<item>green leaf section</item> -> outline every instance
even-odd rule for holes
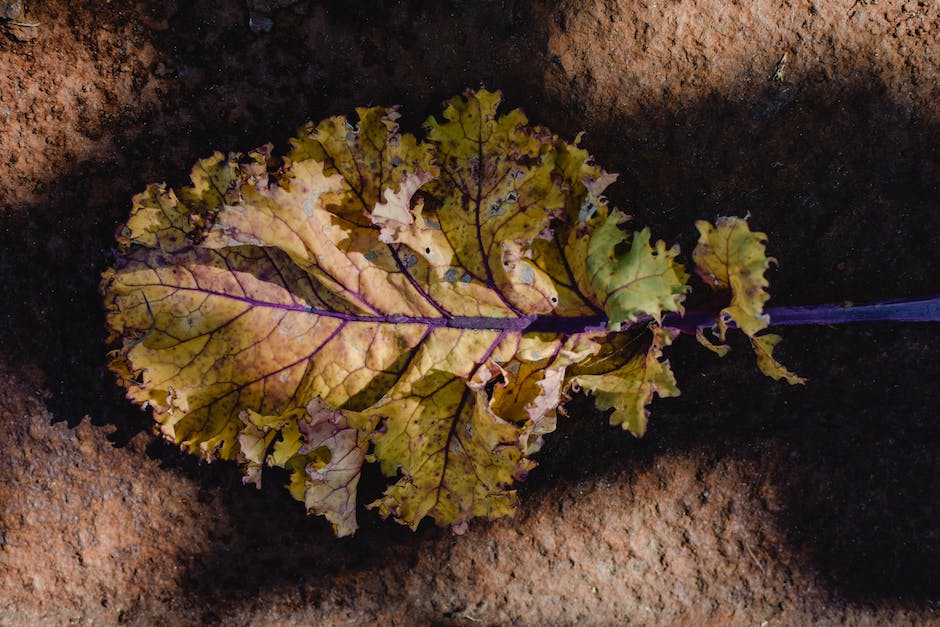
[[[703,281],[715,291],[730,292],[731,303],[721,311],[718,321],[720,336],[723,341],[727,328],[727,320],[733,320],[744,333],[752,336],[769,325],[769,317],[763,311],[764,304],[770,298],[765,289],[769,283],[764,275],[772,259],[766,256],[765,247],[766,237],[764,233],[750,231],[746,221],[735,217],[718,218],[716,226],[704,221],[695,222],[701,236],[693,253],[696,271]]]
[[[663,241],[657,241],[654,248],[650,246],[650,232],[647,227],[632,235],[620,228],[629,218],[616,210],[598,227],[590,240],[587,253],[587,269],[594,291],[604,306],[611,330],[619,330],[623,322],[635,322],[642,316],[651,316],[660,322],[663,312],[683,312],[682,302],[686,293],[688,276],[680,265],[674,261],[679,252],[678,245],[668,249]]]
[[[700,236],[693,255],[697,273],[712,290],[730,297],[730,304],[719,312],[716,322],[719,338],[724,341],[731,320],[748,338],[755,353],[759,370],[775,380],[783,379],[792,385],[805,383],[805,379],[788,370],[773,358],[773,349],[783,338],[774,334],[756,335],[770,324],[770,317],[764,311],[764,305],[770,297],[765,288],[770,284],[764,274],[774,259],[767,256],[765,251],[766,235],[760,232],[752,232],[744,219],[733,217],[720,217],[714,225],[701,220],[696,223]],[[700,330],[696,337],[702,345],[722,357],[730,351],[730,347],[724,344],[716,345],[710,342]]]

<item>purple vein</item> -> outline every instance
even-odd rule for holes
[[[478,162],[477,183],[475,205],[476,234],[480,252],[487,277],[487,286],[494,290],[505,305],[518,316],[522,313],[516,308],[496,285],[490,262],[488,251],[484,245],[482,233],[481,215],[483,195],[483,183],[485,170],[483,144],[483,116],[481,110],[477,142]]]
[[[440,503],[441,491],[445,483],[452,443],[455,437],[459,443],[461,438],[457,434],[457,427],[460,422],[461,415],[471,392],[468,385],[464,389],[457,408],[453,415],[443,450],[444,457],[440,474],[440,478],[435,497],[435,504]],[[474,377],[476,373],[489,359],[508,334],[505,330],[500,332],[487,349],[484,355],[476,363],[468,376],[468,381]],[[462,445],[469,458],[471,451]],[[476,464],[472,464],[472,468],[479,479],[476,469]]]
[[[294,367],[309,360],[341,333],[345,326],[345,322],[337,326],[323,342],[306,355],[273,371],[245,382],[238,384],[233,388],[221,395],[213,399],[207,404],[189,410],[186,415],[192,415],[197,412],[206,409],[210,409],[218,402],[234,393],[240,394],[248,387]],[[200,430],[204,428],[208,422],[211,412],[209,412],[203,422]]]
[[[451,315],[431,297],[430,293],[421,286],[401,259],[397,249],[389,242],[387,246],[400,273],[406,277],[413,289],[419,293],[421,297],[443,316]],[[376,191],[379,201],[384,200],[385,174],[385,146],[380,148],[372,140],[366,133],[366,141],[377,151],[379,156],[377,160],[379,167],[378,179],[379,183]],[[362,194],[356,190],[353,190],[368,213],[369,209]],[[360,181],[364,187],[361,174],[359,172]],[[357,173],[359,171],[357,161]]]
[[[450,328],[474,330],[490,330],[521,333],[541,333],[570,334],[603,332],[607,330],[607,319],[605,315],[572,316],[532,315],[509,317],[463,316],[441,317],[422,317],[399,314],[372,315],[344,313],[302,305],[270,302],[211,290],[177,286],[178,291],[191,291],[242,302],[252,307],[266,308],[308,314],[350,322],[381,324],[416,324],[434,328]],[[765,310],[771,320],[770,326],[817,325],[828,325],[863,322],[940,322],[940,295],[921,298],[875,302],[847,307],[839,304],[833,304],[792,307],[772,307]],[[684,314],[668,313],[663,317],[662,325],[689,332],[713,326],[719,312],[710,309],[688,311]],[[653,318],[641,315],[635,325],[647,324]],[[138,284],[138,288],[157,287],[168,287],[164,284]]]
[[[566,274],[570,282],[572,291],[576,294],[578,298],[598,314],[603,314],[603,310],[598,307],[589,299],[584,295],[580,289],[576,278],[565,253],[564,249],[557,232],[553,232],[552,236],[557,249]]]
[[[513,317],[460,316],[440,317],[411,316],[403,314],[387,314],[381,315],[351,314],[301,305],[271,302],[202,288],[176,287],[178,291],[190,291],[241,302],[254,307],[309,314],[324,317],[338,319],[347,322],[359,322],[379,324],[417,324],[437,328],[448,328],[521,332],[575,333],[602,331],[606,328],[606,318],[602,316],[575,316],[571,317],[534,315]],[[158,287],[152,284],[138,284],[138,288]],[[161,283],[159,287],[168,287]]]
[[[446,311],[433,299],[427,291],[423,289],[402,261],[397,250],[390,244],[386,244],[398,269],[406,278],[415,291],[442,315],[448,315]],[[345,173],[339,168],[335,159],[326,151],[327,158],[343,179],[346,184],[356,197],[366,213],[370,213],[370,206],[366,201],[361,189],[353,185]],[[379,176],[378,194],[383,194],[384,180],[384,163],[383,158],[384,150],[379,150],[375,144],[369,140],[370,144],[379,152],[379,162],[382,169]],[[359,179],[360,187],[364,187],[365,185],[358,163],[347,143],[347,149],[356,168],[356,172]]]
[[[485,283],[485,279],[479,276],[471,269],[469,264],[466,259],[462,257],[461,252],[451,238],[446,227],[444,227],[444,221],[439,214],[438,217],[441,220],[442,228],[441,232],[452,250],[460,265],[468,275],[481,283]],[[471,195],[463,180],[458,180],[442,163],[439,167],[441,172],[452,182],[458,193],[458,198],[464,197],[469,199]]]
[[[433,307],[443,316],[450,317],[450,315],[436,300],[431,297],[430,293],[421,286],[402,261],[396,249],[389,243],[388,247],[399,270],[407,279],[413,288]]]

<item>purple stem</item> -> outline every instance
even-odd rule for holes
[[[283,310],[305,312],[350,322],[363,322],[383,324],[421,324],[433,328],[446,327],[473,330],[493,330],[528,333],[538,332],[568,334],[605,331],[607,327],[607,318],[603,314],[569,317],[549,315],[545,316],[532,315],[500,318],[455,316],[445,317],[417,317],[389,314],[351,314],[313,308],[295,304],[270,303],[220,292],[194,288],[177,288],[181,290],[192,290],[242,301],[254,307],[271,307]],[[885,301],[849,306],[834,304],[793,307],[772,307],[765,310],[770,317],[770,326],[799,325],[827,325],[862,322],[940,322],[940,295],[921,298]],[[669,313],[664,316],[662,324],[688,333],[713,326],[717,312],[712,309],[686,311],[684,315]],[[641,316],[636,324],[648,322],[651,317]],[[729,327],[734,327],[733,321],[729,321]]]
[[[940,322],[940,294],[921,298],[884,301],[855,305],[832,304],[792,307],[772,307],[765,310],[770,317],[770,326],[801,325],[829,325],[862,322]],[[714,324],[715,312],[696,310],[687,312],[683,317],[676,314],[666,314],[662,324],[689,332],[693,332],[697,329],[710,327]]]

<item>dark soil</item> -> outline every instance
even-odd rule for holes
[[[722,360],[683,340],[669,354],[684,396],[654,403],[649,435],[639,441],[612,429],[582,398],[538,456],[516,520],[474,524],[462,538],[424,524],[415,534],[364,511],[358,536],[337,542],[321,519],[308,518],[272,476],[261,492],[244,487],[232,466],[199,464],[150,435],[149,418],[124,400],[107,371],[98,278],[109,263],[114,229],[127,215],[130,196],[152,181],[183,183],[193,162],[217,149],[245,151],[271,140],[281,150],[300,123],[370,104],[401,103],[404,128],[414,130],[446,98],[480,85],[503,90],[507,104],[566,138],[585,130],[584,143],[606,169],[622,173],[608,197],[661,237],[692,250],[695,219],[749,214],[781,264],[771,276],[774,306],[919,296],[940,292],[940,7],[931,2],[710,2],[455,0],[440,2],[250,0],[136,3],[50,0],[29,5],[28,17],[40,24],[35,41],[0,40],[0,563],[0,623],[89,621],[151,623],[575,623],[936,623],[940,598],[940,333],[936,324],[896,324],[786,329],[780,360],[811,381],[796,389],[760,376],[743,345]]]

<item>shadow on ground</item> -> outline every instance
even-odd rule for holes
[[[552,100],[539,81],[552,70],[543,43],[516,34],[523,17],[496,4],[408,5],[403,12],[382,1],[353,14],[328,9],[301,24],[342,33],[330,39],[298,30],[290,41],[245,36],[245,13],[215,11],[199,1],[181,8],[154,43],[174,64],[178,82],[163,109],[127,113],[110,131],[121,155],[116,161],[87,161],[48,178],[45,204],[22,208],[3,223],[0,307],[4,317],[3,344],[44,366],[55,418],[74,424],[87,413],[95,424],[115,424],[117,446],[149,426],[148,419],[124,402],[104,368],[102,314],[95,286],[108,261],[114,226],[127,214],[129,196],[149,182],[145,173],[156,170],[179,185],[192,162],[213,149],[247,149],[272,139],[282,148],[297,123],[373,101],[405,104],[404,127],[412,129],[446,97],[480,83],[504,89],[510,106],[522,105],[534,120],[569,138],[582,129],[574,106]],[[601,417],[580,402],[539,456],[541,464],[522,491],[536,509],[549,486],[650,464],[658,455],[709,442],[716,458],[783,454],[791,461],[770,477],[787,503],[778,520],[793,545],[838,593],[872,602],[902,596],[917,603],[938,598],[940,551],[938,468],[940,359],[936,329],[923,326],[873,325],[859,328],[789,330],[780,355],[811,383],[793,390],[756,375],[743,346],[721,363],[687,343],[671,355],[685,396],[653,405],[654,419],[645,441],[613,436]],[[940,217],[938,121],[919,118],[877,86],[813,83],[760,86],[754,93],[712,96],[634,118],[592,118],[585,143],[608,169],[625,173],[610,198],[660,235],[691,249],[693,220],[721,214],[752,215],[752,223],[769,232],[771,251],[782,263],[771,279],[777,305],[921,295],[936,290]],[[190,573],[194,594],[229,596],[374,568],[394,560],[405,568],[428,541],[447,532],[423,526],[415,536],[364,512],[364,527],[355,539],[333,542],[324,523],[307,518],[272,478],[261,493],[245,489],[231,466],[196,464],[160,442],[149,453],[211,488],[220,487],[233,525]],[[432,55],[436,60],[419,67],[416,60]]]

